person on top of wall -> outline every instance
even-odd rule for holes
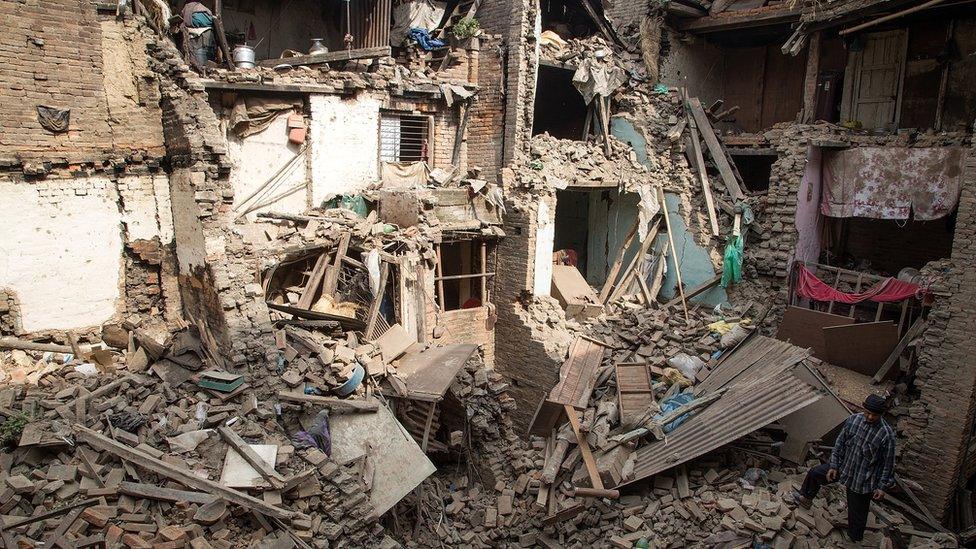
[[[846,420],[836,441],[828,463],[811,468],[807,473],[800,491],[793,493],[793,501],[805,508],[810,508],[822,485],[838,481],[846,487],[848,514],[848,525],[847,536],[851,541],[860,542],[863,538],[872,499],[879,501],[883,499],[886,490],[894,486],[895,432],[882,417],[885,407],[885,399],[878,395],[870,394],[863,403],[865,411],[851,416]]]
[[[214,19],[212,11],[201,2],[189,1],[184,4],[181,13],[182,18],[181,29],[183,36],[185,53],[190,56],[190,61],[199,66],[206,66],[208,61],[216,59],[216,39],[214,33]]]

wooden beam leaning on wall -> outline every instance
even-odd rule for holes
[[[721,176],[721,178],[733,201],[738,202],[745,197],[741,189],[740,182],[734,169],[728,159],[727,153],[716,135],[698,98],[690,98],[686,105],[692,115],[705,142],[710,155]]]

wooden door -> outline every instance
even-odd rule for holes
[[[858,120],[865,129],[887,128],[895,129],[899,121],[902,86],[906,54],[907,30],[897,30],[863,35],[864,44],[860,51],[852,52],[849,57],[845,77],[845,99],[842,110],[842,120]]]

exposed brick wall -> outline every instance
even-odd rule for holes
[[[637,33],[641,19],[649,13],[651,3],[650,0],[603,0],[603,6],[604,12],[611,24],[618,33],[625,36],[629,36]]]
[[[109,155],[120,156],[124,151],[160,156],[163,152],[154,82],[142,80],[149,75],[138,63],[142,43],[137,40],[130,41],[137,23],[99,22],[93,2],[85,0],[1,0],[0,18],[4,23],[4,31],[0,37],[0,79],[4,84],[0,89],[0,158],[27,160],[41,157],[69,163],[86,162]],[[37,120],[36,108],[39,104],[70,111],[69,131],[56,134],[44,129]],[[136,94],[107,93],[106,81],[110,81],[114,92],[125,77]],[[106,68],[103,46],[109,48],[110,65]]]
[[[481,345],[483,350],[483,359],[486,366],[492,369],[495,358],[495,350],[494,331],[487,329],[489,307],[476,307],[478,308],[456,310],[438,313],[432,310],[428,311],[427,325],[429,341],[437,345],[458,344],[464,343]],[[434,339],[430,336],[434,326],[440,326],[444,331],[442,336],[438,339]]]
[[[518,404],[513,418],[518,433],[524,434],[540,401],[557,381],[563,354],[552,343],[533,331],[533,323],[526,311],[526,304],[530,299],[534,268],[536,214],[538,198],[513,188],[510,181],[506,181],[507,211],[505,222],[506,237],[499,244],[499,257],[497,289],[494,300],[498,309],[495,346],[496,369],[512,383],[508,393]]]
[[[483,176],[490,182],[497,182],[504,152],[505,141],[505,132],[504,121],[505,117],[504,62],[501,40],[495,36],[482,39],[479,61],[477,84],[479,88],[468,125],[467,136],[468,159],[471,165],[483,168]]]
[[[960,477],[972,429],[976,399],[976,369],[972,366],[976,353],[976,275],[976,146],[967,156],[951,256],[951,268],[939,285],[932,289],[939,295],[928,317],[929,322],[920,351],[915,385],[921,392],[920,398],[913,403],[909,417],[899,425],[905,439],[899,467],[909,477],[921,481],[925,490],[918,496],[937,517],[944,518],[948,511],[955,491],[966,479]]]

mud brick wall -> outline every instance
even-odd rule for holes
[[[487,367],[492,368],[495,360],[495,350],[494,331],[486,329],[489,313],[489,307],[476,307],[478,308],[456,310],[438,313],[429,308],[426,324],[428,331],[428,341],[438,345],[459,344],[477,344],[482,346],[484,363]],[[430,337],[434,326],[439,326],[444,330],[443,335],[437,339]]]
[[[946,516],[956,489],[966,482],[962,472],[972,432],[976,384],[976,368],[972,365],[976,354],[976,340],[972,336],[976,329],[976,146],[966,158],[965,172],[950,260],[951,268],[940,284],[932,288],[936,293],[937,300],[928,318],[929,322],[919,353],[919,367],[916,374],[916,386],[922,394],[911,406],[909,417],[899,425],[904,441],[899,468],[909,477],[919,479],[926,489],[918,496],[939,519]]]
[[[0,96],[0,158],[24,160],[42,158],[77,164],[108,155],[119,155],[125,150],[158,156],[163,153],[159,127],[157,87],[143,67],[138,66],[138,49],[145,45],[138,40],[130,41],[139,24],[135,22],[99,21],[93,1],[81,0],[1,0],[0,18],[4,23],[4,31],[0,37]],[[53,133],[43,128],[38,121],[36,109],[38,105],[71,110],[68,132]]]

